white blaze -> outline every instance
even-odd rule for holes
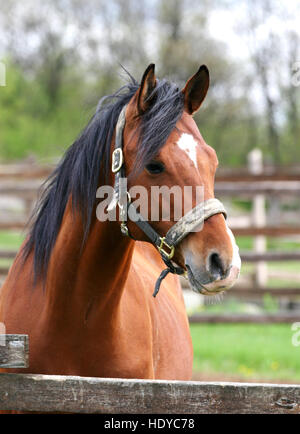
[[[182,150],[186,153],[193,163],[196,168],[198,169],[197,160],[197,147],[198,143],[197,142],[191,134],[183,133],[177,143],[181,150]]]
[[[241,259],[239,253],[239,248],[236,243],[235,239],[230,228],[226,225],[227,232],[230,238],[232,244],[233,252],[231,265],[230,269],[229,274],[225,279],[221,280],[217,280],[205,285],[205,289],[212,294],[216,291],[221,290],[226,290],[230,288],[235,282],[239,276],[240,271],[241,267]],[[206,295],[209,295],[209,292],[207,292]]]
[[[234,267],[237,267],[239,270],[241,267],[241,259],[239,253],[239,248],[236,243],[234,236],[230,228],[226,225],[227,231],[228,234],[231,240],[233,251],[232,261],[231,265]]]

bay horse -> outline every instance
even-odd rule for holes
[[[150,64],[144,73],[140,85],[130,76],[129,82],[114,94],[101,100],[94,115],[85,129],[69,149],[49,179],[34,215],[30,231],[19,252],[0,291],[0,322],[4,323],[7,334],[29,334],[30,351],[29,368],[6,371],[46,374],[176,380],[190,380],[192,375],[193,351],[187,315],[178,276],[170,272],[161,283],[160,295],[152,297],[153,287],[164,266],[161,254],[137,224],[129,219],[127,224],[131,237],[124,236],[120,230],[120,221],[99,221],[96,217],[96,192],[100,185],[114,185],[116,175],[112,168],[112,157],[116,139],[116,124],[125,106],[125,124],[122,136],[124,166],[129,186],[142,185],[148,190],[153,186],[203,186],[205,201],[214,199],[214,177],[218,162],[215,151],[205,143],[192,116],[198,110],[206,95],[209,85],[209,71],[204,65],[188,80],[183,89],[165,79],[156,79],[154,65]],[[176,247],[172,261],[173,266],[186,271],[192,288],[199,293],[210,295],[226,291],[238,278],[240,263],[237,245],[221,211],[205,219],[202,230],[189,233]],[[175,224],[171,217],[169,222],[162,219],[151,223],[154,231],[162,236]]]

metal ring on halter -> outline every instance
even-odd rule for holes
[[[120,210],[121,229],[122,234],[126,236],[129,236],[129,230],[126,223],[127,219],[127,214],[128,206],[131,202],[131,197],[128,191],[127,192],[127,200],[126,207],[124,204],[120,203],[120,199],[117,204]]]

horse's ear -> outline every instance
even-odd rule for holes
[[[150,64],[145,71],[142,78],[141,84],[139,89],[137,103],[138,113],[141,114],[146,112],[149,108],[151,104],[152,100],[151,95],[156,86],[155,68],[155,64]]]
[[[209,86],[209,73],[208,68],[204,65],[202,65],[194,76],[191,77],[187,82],[183,90],[182,91],[184,95],[184,105],[185,111],[191,114],[195,113],[200,107],[207,93]]]

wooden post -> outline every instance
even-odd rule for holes
[[[27,368],[28,366],[29,353],[28,342],[28,336],[26,335],[0,334],[0,368]],[[4,323],[0,323],[2,329],[0,332],[6,329],[3,324]]]
[[[4,323],[2,322],[0,322],[0,347],[2,347],[6,345],[6,328]],[[1,360],[0,358],[0,362],[1,364]]]
[[[32,213],[34,207],[35,201],[35,200],[28,198],[30,199],[26,198],[24,200],[24,208],[25,220],[27,221],[30,217]]]
[[[253,197],[252,206],[252,218],[254,227],[264,227],[266,224],[266,211],[265,196],[262,194],[258,194]],[[250,173],[254,175],[261,175],[263,171],[263,158],[261,150],[257,149],[253,149],[248,155],[248,168]],[[266,286],[268,278],[267,265],[265,262],[261,261],[256,264],[255,271],[255,285],[262,287]],[[266,252],[266,237],[262,235],[254,237],[254,249],[255,253],[261,254]]]

